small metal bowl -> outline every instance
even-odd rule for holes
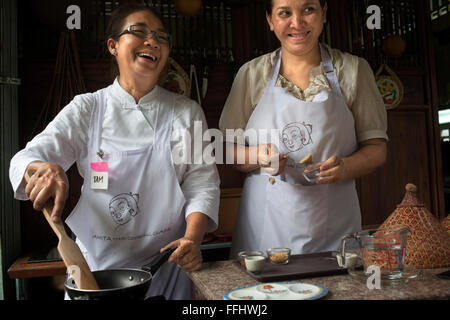
[[[276,264],[288,264],[290,259],[291,252],[291,248],[271,248],[267,250],[267,255],[271,263]]]

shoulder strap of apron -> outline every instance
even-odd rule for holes
[[[339,83],[332,61],[328,52],[326,48],[320,43],[319,43],[321,54],[322,61],[324,70],[326,74],[327,79],[333,91],[337,93],[341,96],[343,96]]]
[[[281,65],[282,48],[281,50],[281,47],[279,51],[277,54],[275,62],[275,65],[272,67],[268,82],[267,88],[272,87],[274,87],[278,78],[279,73]]]
[[[158,87],[158,97],[159,101],[157,111],[156,123],[155,128],[155,137],[154,144],[165,145],[170,142],[172,131],[172,125],[174,110],[174,98],[168,93],[163,89]]]

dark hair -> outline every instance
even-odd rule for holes
[[[110,38],[118,41],[118,36],[123,30],[125,21],[128,16],[136,12],[146,11],[152,14],[156,17],[162,22],[164,22],[159,15],[149,7],[147,5],[140,3],[128,3],[118,6],[112,13],[105,34],[106,34],[105,41],[106,43]],[[117,62],[115,56],[112,56],[111,61],[111,75],[114,79],[119,74],[119,70]]]
[[[270,15],[272,14],[273,4],[273,0],[265,0],[266,8],[266,12]],[[326,0],[319,0],[321,7],[323,8],[326,2]]]

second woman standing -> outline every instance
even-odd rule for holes
[[[371,68],[365,60],[336,50],[319,43],[319,39],[326,21],[327,5],[325,0],[267,0],[267,22],[281,43],[280,49],[255,59],[242,66],[237,75],[221,116],[219,125],[221,130],[232,129],[242,129],[246,132],[270,132],[273,128],[280,131],[276,141],[260,136],[257,142],[247,140],[245,146],[234,143],[234,150],[244,149],[249,160],[252,152],[259,155],[257,163],[236,164],[237,169],[248,173],[244,186],[234,233],[231,253],[233,257],[241,250],[265,250],[272,247],[290,247],[295,254],[336,250],[340,240],[346,233],[358,231],[361,227],[361,217],[354,179],[369,173],[384,163],[386,157],[387,121],[383,101],[378,91]],[[310,186],[285,181],[295,181],[298,169],[292,166],[292,162],[298,162],[310,153],[315,161],[321,161],[319,185]],[[276,176],[275,183],[269,183],[268,174]],[[265,157],[261,150],[268,150],[269,158]]]

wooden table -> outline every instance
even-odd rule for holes
[[[45,277],[59,275],[66,275],[66,267],[63,261],[28,263],[30,256],[25,256],[17,259],[13,264],[8,270],[8,274],[10,278],[15,279],[31,278],[40,277]]]
[[[39,262],[27,263],[31,255],[27,255],[17,259],[11,266],[8,270],[8,276],[13,279],[16,279],[16,296],[18,300],[26,300],[26,292],[24,283],[24,279],[31,278],[45,277],[62,276],[66,275],[66,267],[63,261]]]

